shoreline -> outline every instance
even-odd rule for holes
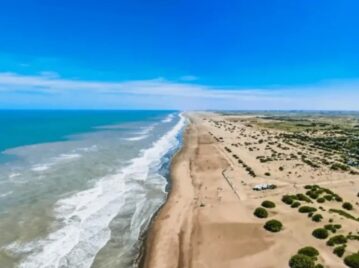
[[[173,157],[171,161],[168,182],[170,186],[166,200],[156,212],[153,216],[147,229],[144,233],[144,239],[141,248],[141,256],[139,259],[137,267],[142,268],[153,267],[150,266],[151,258],[150,256],[158,253],[154,253],[154,245],[158,235],[157,230],[161,225],[160,221],[166,211],[170,209],[171,203],[177,192],[178,183],[175,178],[174,169],[178,165],[179,159],[184,153],[187,148],[189,140],[187,136],[192,123],[189,116],[185,116],[188,122],[183,131],[182,136],[182,146],[178,150]]]
[[[148,224],[144,229],[145,229],[138,240],[139,244],[140,244],[138,253],[134,260],[134,268],[144,268],[145,266],[146,253],[148,252],[148,242],[151,229],[157,218],[168,201],[172,193],[173,184],[172,175],[172,170],[176,157],[180,154],[183,149],[185,145],[185,134],[188,128],[191,123],[189,118],[181,113],[181,114],[188,122],[181,131],[182,133],[180,139],[180,145],[174,153],[172,157],[168,166],[168,172],[166,189],[167,191],[167,197],[163,203],[156,211],[151,217]]]

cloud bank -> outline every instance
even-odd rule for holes
[[[42,108],[117,109],[170,109],[191,110],[214,109],[229,110],[304,109],[315,110],[319,109],[328,110],[359,110],[359,81],[332,81],[309,86],[297,87],[254,88],[216,87],[194,83],[194,79],[181,79],[181,83],[159,78],[159,79],[116,82],[88,81],[62,78],[54,72],[44,72],[39,75],[30,76],[13,73],[0,73],[0,108]]]

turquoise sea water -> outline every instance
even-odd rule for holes
[[[0,152],[6,149],[30,144],[50,142],[66,140],[69,135],[86,132],[93,131],[95,127],[131,122],[151,120],[169,113],[166,111],[82,111],[30,110],[0,110]]]
[[[179,147],[181,134],[185,121],[176,111],[0,111],[0,146],[1,150],[0,171],[0,267],[133,267],[133,260],[138,252],[138,238],[145,229],[152,215],[165,200],[167,181],[165,177],[171,157]]]

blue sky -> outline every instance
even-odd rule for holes
[[[2,1],[0,11],[0,108],[50,108],[169,109],[336,109],[359,110],[359,2],[355,0],[295,0],[217,1],[209,0],[185,1],[173,0],[141,1],[137,0],[121,1],[76,1],[15,0]]]

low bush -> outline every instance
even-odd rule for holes
[[[332,232],[332,233],[336,233],[337,229],[333,224],[328,224],[324,226],[325,229]]]
[[[342,206],[344,209],[348,210],[352,210],[353,209],[353,205],[352,204],[348,202],[344,202]]]
[[[284,195],[281,200],[283,200],[281,201],[288,205],[291,205],[294,201],[294,200],[293,196],[288,195]]]
[[[320,214],[315,214],[312,218],[313,221],[316,222],[320,222],[323,218],[324,217]]]
[[[341,197],[337,195],[336,194],[335,199],[337,202],[342,202],[343,201],[342,197]]]
[[[296,195],[297,199],[301,201],[306,201],[304,202],[312,203],[312,202],[308,197],[301,193],[300,193]]]
[[[349,234],[348,236],[347,234],[347,239],[350,240],[355,240],[359,241],[359,235],[356,235]],[[359,234],[359,232],[357,233]]]
[[[352,215],[345,211],[341,210],[334,209],[330,209],[329,212],[332,213],[336,213],[340,215],[349,219],[356,220],[354,221],[359,221],[359,218],[354,218],[356,217]]]
[[[325,201],[325,199],[321,197],[322,198],[318,198],[317,201],[319,203],[324,203]]]
[[[324,198],[328,201],[332,201],[333,200],[333,196],[331,195],[325,195]]]
[[[315,268],[315,263],[314,259],[305,255],[299,254],[292,256],[289,262],[289,267],[294,268]]]
[[[298,250],[298,254],[306,255],[306,256],[314,258],[318,256],[319,255],[319,251],[313,247],[307,246],[309,247],[300,248],[302,249]]]
[[[281,222],[277,220],[270,220],[265,223],[264,227],[267,231],[274,232],[279,232],[282,228],[283,226]]]
[[[348,256],[344,258],[344,262],[348,267],[355,268],[359,268],[359,253],[353,253],[355,254],[348,255]]]
[[[339,224],[335,224],[334,227],[334,228],[338,230],[342,228],[343,227]]]
[[[321,264],[316,264],[314,268],[323,268],[325,267]]]
[[[262,208],[258,207],[260,208],[256,208],[254,212],[254,215],[259,218],[266,218],[268,217],[268,213],[266,209]]]
[[[267,176],[271,176],[272,175],[268,172],[267,172],[263,175]]]
[[[344,255],[345,251],[345,246],[343,245],[341,246],[336,247],[333,249],[333,253],[339,257],[342,257]]]
[[[312,235],[318,239],[326,239],[329,235],[328,231],[326,229],[322,228],[319,228],[315,229],[312,233]]]
[[[313,191],[311,190],[306,193],[309,197],[313,199],[317,199],[319,195],[318,194],[316,191]]]
[[[296,208],[300,206],[302,204],[300,202],[296,201],[292,203],[291,206],[292,208]]]
[[[298,211],[301,213],[309,213],[317,211],[317,209],[313,207],[307,206],[303,206],[301,207],[300,207]]]
[[[275,203],[271,201],[266,200],[264,201],[263,201],[261,205],[266,208],[274,208],[275,207]]]
[[[341,235],[337,235],[332,237],[327,241],[327,245],[330,246],[336,245],[339,244],[345,244],[347,242],[347,238],[345,236]]]

